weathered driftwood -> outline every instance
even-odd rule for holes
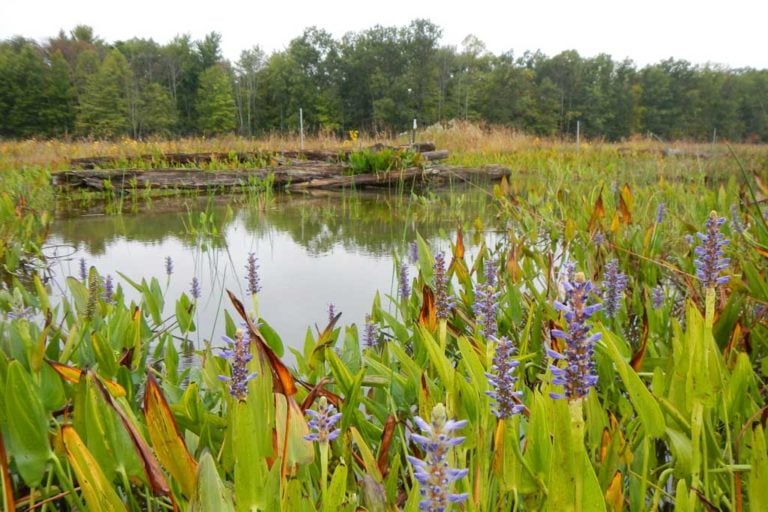
[[[232,161],[244,162],[258,160],[274,161],[277,165],[281,165],[285,159],[292,160],[313,161],[339,163],[341,159],[345,159],[354,149],[345,148],[336,151],[322,150],[294,150],[272,151],[232,152],[169,153],[161,154],[145,154],[127,158],[132,162],[143,162],[170,165],[168,166],[209,164],[213,162]],[[86,169],[95,169],[99,167],[113,167],[121,161],[127,159],[109,156],[94,156],[82,158],[71,159],[70,164],[73,168]],[[384,149],[412,149],[417,152],[426,153],[434,153],[436,148],[434,142],[422,142],[409,146],[394,147],[377,144],[363,149],[379,150]]]
[[[435,166],[424,169],[416,168],[372,174],[345,175],[343,166],[308,162],[301,166],[279,167],[273,169],[208,171],[198,170],[160,169],[144,170],[136,169],[114,170],[73,170],[58,172],[53,175],[53,186],[69,189],[87,189],[97,191],[113,190],[117,191],[155,189],[199,190],[226,189],[253,185],[270,179],[275,189],[302,190],[317,188],[328,189],[351,187],[379,187],[402,183],[417,183],[480,179],[498,179],[511,173],[508,168],[493,166],[474,169],[446,166]]]
[[[421,156],[424,160],[429,161],[435,161],[447,159],[449,155],[449,150],[437,150],[435,151],[429,151],[421,152]]]

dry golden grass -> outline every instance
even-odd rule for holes
[[[43,168],[54,171],[70,168],[69,159],[98,156],[111,156],[126,160],[144,154],[208,152],[244,152],[260,150],[298,149],[300,145],[299,136],[295,135],[272,135],[256,139],[236,136],[225,136],[214,138],[195,137],[167,140],[160,139],[137,141],[132,139],[83,141],[44,140],[0,141],[0,170],[35,168]],[[505,160],[504,155],[526,153],[554,153],[575,151],[575,142],[554,138],[542,138],[522,133],[507,127],[479,125],[471,122],[457,121],[444,128],[431,127],[418,133],[418,140],[434,141],[439,149],[449,149],[457,162],[484,161],[488,163]],[[686,142],[664,144],[656,140],[636,137],[626,142],[609,143],[598,140],[581,141],[580,149],[586,153],[613,153],[626,150],[629,155],[650,151],[659,151],[671,147],[692,154],[713,153],[728,154],[726,146]],[[311,150],[336,150],[346,148],[364,147],[377,143],[395,145],[407,143],[407,136],[403,135],[395,139],[379,138],[363,135],[354,141],[329,135],[320,135],[305,138],[304,147]],[[739,153],[747,155],[768,155],[765,146],[740,144],[735,146]]]

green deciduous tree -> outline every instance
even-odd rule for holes
[[[219,134],[235,130],[236,124],[236,107],[233,95],[233,90],[231,76],[223,66],[215,65],[205,70],[200,77],[196,108],[198,119],[198,127],[205,135]]]
[[[79,109],[76,120],[76,128],[79,133],[99,137],[111,137],[129,134],[130,127],[130,114],[132,73],[127,61],[120,51],[115,49],[108,53],[96,73],[88,77],[80,100]]]

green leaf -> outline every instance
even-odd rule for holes
[[[18,361],[12,361],[8,366],[8,372],[6,386],[6,417],[12,419],[7,426],[9,455],[13,458],[20,474],[26,484],[31,487],[37,487],[41,485],[41,480],[45,471],[47,462],[52,454],[49,444],[48,435],[48,419],[38,395],[38,391],[32,383],[27,373]]]
[[[660,405],[637,374],[624,359],[619,351],[616,336],[609,330],[602,327],[603,343],[599,345],[605,347],[605,351],[613,362],[629,394],[630,399],[647,434],[655,438],[661,438],[665,432],[665,421]]]
[[[267,497],[264,492],[265,488],[264,483],[268,475],[268,470],[265,458],[258,453],[256,443],[250,441],[254,432],[257,432],[257,426],[252,409],[244,402],[237,401],[235,405],[232,424],[232,433],[231,440],[233,444],[235,461],[234,478],[234,493],[238,511],[248,511],[257,509],[266,510]]]
[[[346,490],[347,468],[345,464],[339,464],[336,468],[332,477],[330,485],[325,496],[322,508],[323,512],[338,512],[346,497]]]
[[[211,511],[224,512],[236,512],[230,494],[222,482],[217,471],[216,464],[210,453],[206,451],[201,457],[197,468],[196,491],[193,499],[190,504],[189,512],[207,512]]]
[[[280,336],[264,319],[260,319],[259,329],[269,347],[273,350],[278,357],[282,357],[284,354],[284,345]]]
[[[768,448],[765,440],[764,431],[761,425],[758,423],[752,432],[752,452],[751,461],[752,469],[749,474],[747,488],[751,509],[756,511],[763,510],[768,510]]]

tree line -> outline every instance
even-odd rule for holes
[[[235,63],[222,58],[220,33],[212,32],[199,41],[182,34],[163,46],[150,39],[134,39],[109,43],[96,36],[90,26],[78,26],[41,44],[20,36],[0,42],[0,136],[10,138],[45,137],[129,137],[237,134],[248,136],[298,130],[300,107],[307,132],[341,133],[350,130],[384,133],[403,132],[416,117],[421,126],[458,119],[510,126],[526,132],[549,136],[573,136],[578,121],[583,135],[616,140],[649,132],[663,138],[709,140],[712,136],[737,141],[768,142],[768,70],[727,68],[714,65],[696,65],[672,58],[639,69],[631,60],[618,61],[606,54],[585,58],[572,49],[551,57],[538,52],[492,54],[477,37],[468,36],[459,47],[440,45],[441,29],[428,20],[418,19],[403,27],[375,27],[336,39],[326,31],[311,26],[284,49],[268,55],[258,46],[243,51]]]

